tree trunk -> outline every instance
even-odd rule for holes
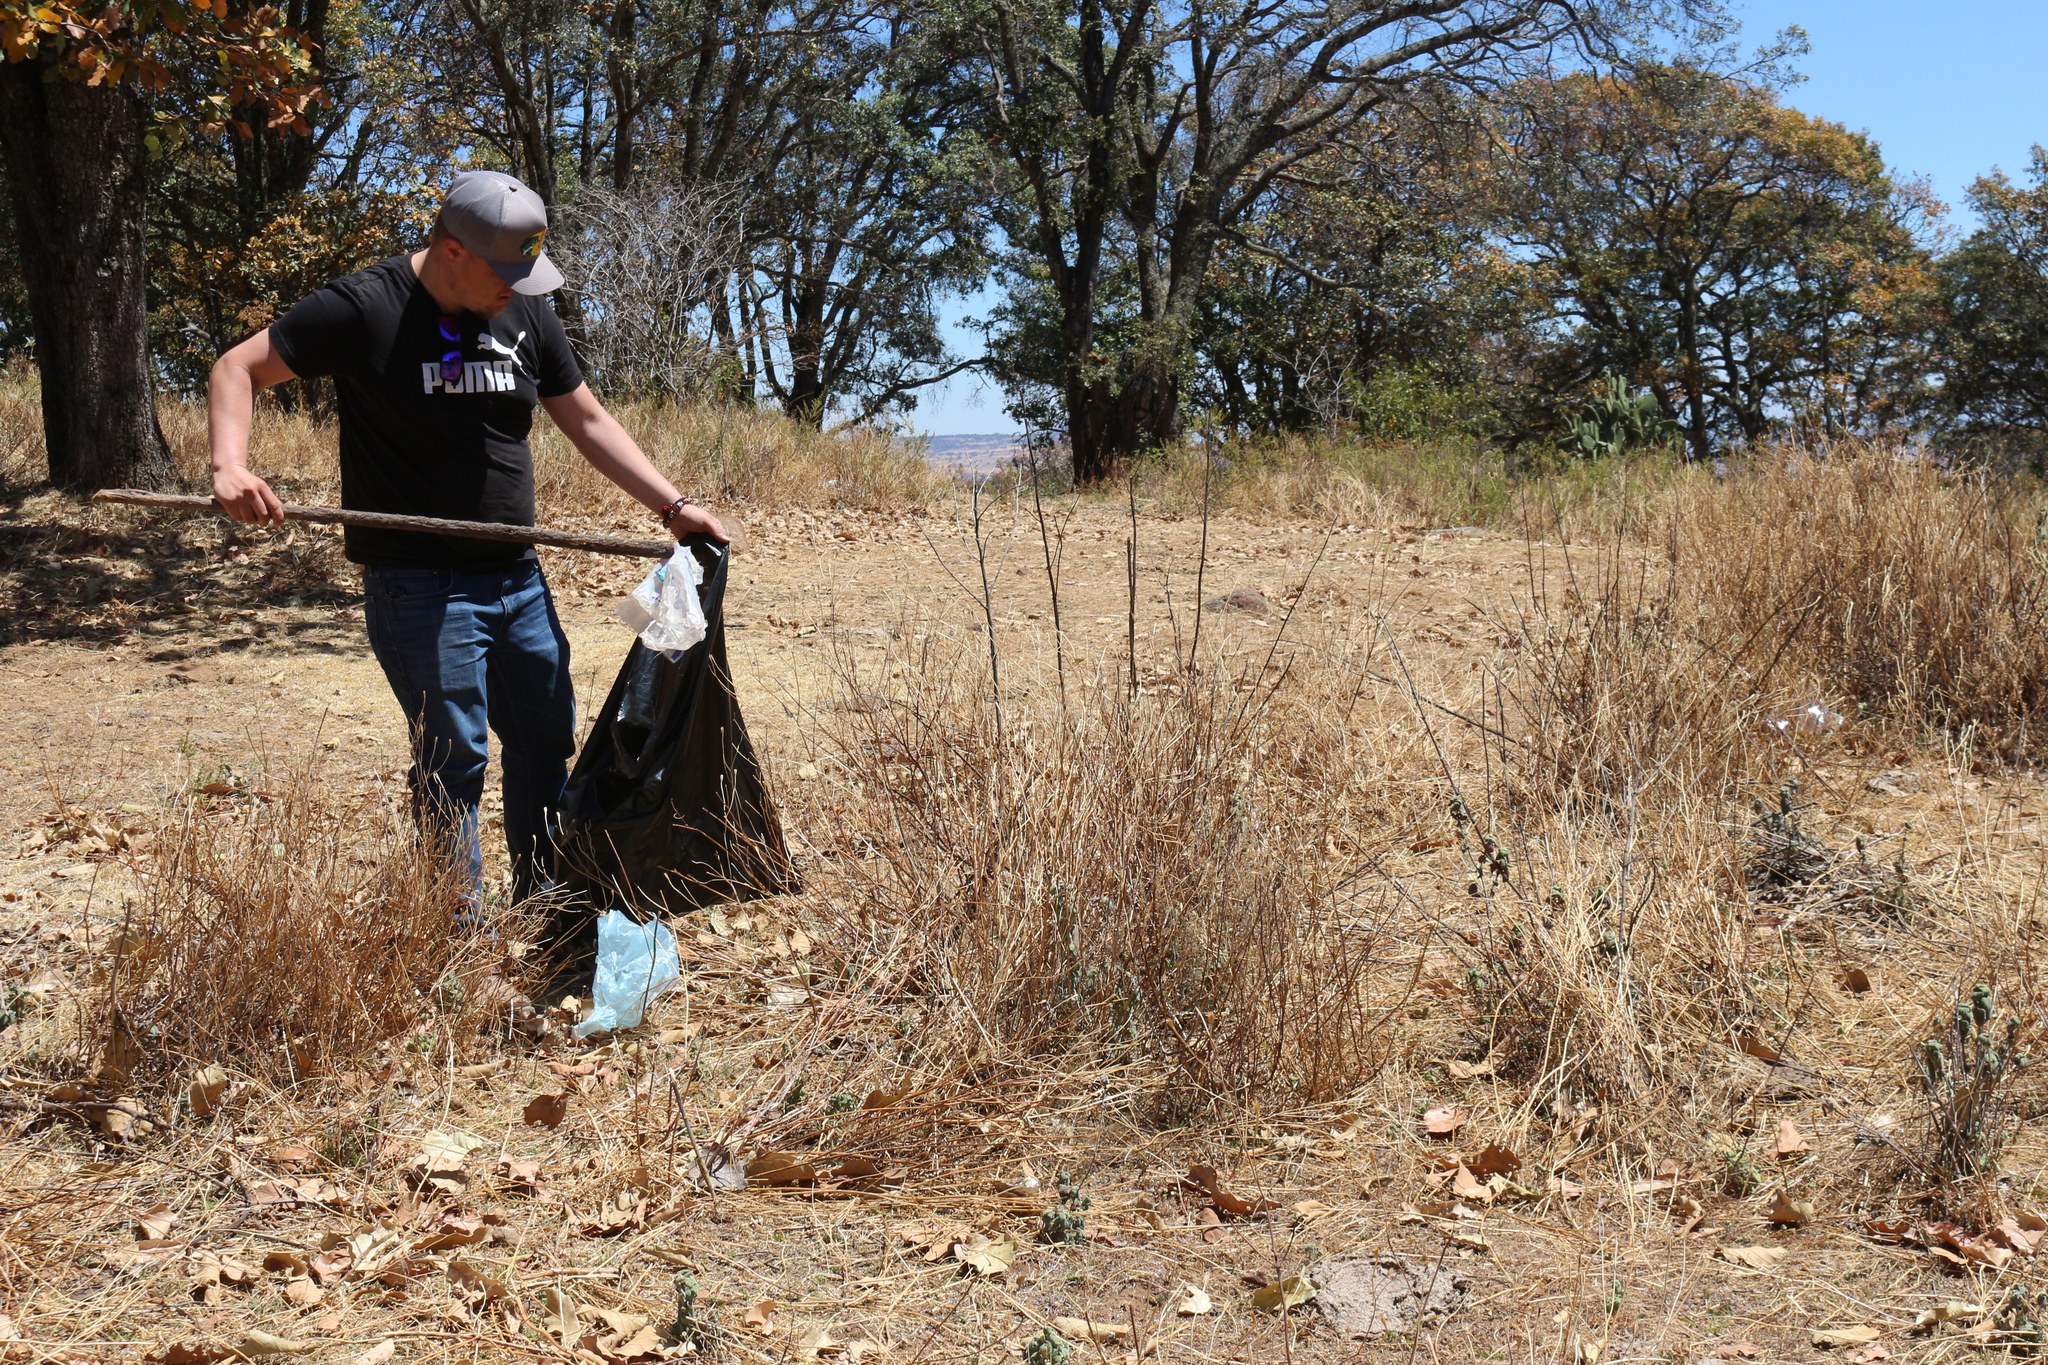
[[[1114,476],[1125,460],[1168,445],[1179,436],[1179,383],[1172,371],[1141,362],[1122,382],[1103,380],[1090,384],[1070,377],[1067,398],[1070,443],[1076,482],[1083,485],[1097,484]]]
[[[83,490],[111,486],[166,487],[176,479],[168,447],[156,419],[145,288],[146,101],[130,88],[93,88],[71,79],[46,80],[43,61],[0,62],[0,143],[16,229],[16,243],[30,307],[51,481],[60,487]]]

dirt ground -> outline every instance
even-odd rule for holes
[[[1974,1315],[1916,1332],[1915,1317],[1949,1303],[1986,1307],[2033,1272],[1948,1262],[1867,1236],[1857,1209],[1774,1228],[1747,1202],[1718,1198],[1718,1172],[1664,1167],[1654,1150],[1591,1152],[1525,1199],[1451,1197],[1452,1160],[1416,1124],[1423,1109],[1462,1098],[1487,1113],[1489,1081],[1421,1067],[1403,1106],[1248,1117],[1238,1132],[1139,1131],[1113,1113],[1111,1077],[1093,1104],[1047,1082],[1044,1101],[931,1113],[933,1149],[976,1156],[827,1194],[769,1186],[671,1198],[680,1170],[640,1181],[641,1218],[599,1233],[587,1213],[621,1168],[618,1123],[661,1098],[635,1080],[688,1051],[707,1107],[759,1091],[759,1078],[703,1062],[707,1041],[758,1059],[765,1040],[824,1027],[761,989],[761,968],[800,954],[771,908],[698,934],[692,990],[665,1003],[641,1039],[517,1052],[459,1076],[373,1076],[291,1128],[274,1110],[223,1115],[201,1138],[116,1145],[27,1103],[47,1073],[0,1038],[5,1117],[0,1308],[25,1360],[208,1360],[275,1350],[264,1331],[311,1360],[632,1359],[630,1322],[580,1348],[547,1325],[557,1297],[666,1325],[675,1315],[674,1271],[687,1266],[720,1333],[708,1351],[736,1360],[1011,1361],[1057,1317],[1103,1324],[1072,1360],[1329,1361],[1933,1360],[1966,1358]],[[406,756],[399,714],[361,638],[361,607],[325,533],[156,524],[139,513],[65,509],[38,493],[0,511],[0,863],[0,962],[8,980],[59,994],[87,989],[90,935],[105,934],[170,803],[199,784],[249,790],[314,759],[334,789],[399,799]],[[1518,539],[1459,528],[1340,528],[1140,517],[1135,647],[1122,507],[1062,504],[1064,660],[1077,688],[1134,648],[1142,671],[1164,667],[1203,598],[1238,597],[1201,621],[1216,658],[1256,660],[1282,626],[1330,638],[1383,625],[1433,695],[1459,701],[1530,581],[1532,550]],[[881,665],[892,641],[982,638],[981,570],[964,507],[922,516],[749,512],[726,611],[735,678],[753,734],[780,785],[821,781],[816,724],[846,673]],[[1910,788],[1871,789],[1881,757],[1821,770],[1828,816],[1846,831],[1946,824],[2012,858],[2042,852],[2037,785],[1919,765]],[[1258,1307],[1259,1291],[1337,1256],[1456,1276],[1463,1294],[1452,1312],[1393,1335],[1353,1341],[1309,1304],[1277,1316]],[[200,1303],[188,1285],[194,1256],[307,1255],[325,1234],[489,1214],[483,1241],[417,1239],[407,1287],[300,1275],[286,1258]],[[985,517],[993,617],[1016,687],[1046,686],[1052,638],[1043,551],[1030,506],[1002,503]],[[583,716],[601,699],[629,639],[611,612],[643,566],[544,551],[570,641]],[[453,1203],[391,1202],[405,1161],[431,1130],[477,1135],[484,1154],[541,1164],[538,1187],[503,1171]],[[1748,1078],[1758,1124],[1793,1116],[1816,1148],[1847,1151],[1866,1116],[1851,1088],[1782,1096],[1772,1064],[1735,1053],[1701,1066]],[[1057,1171],[1085,1171],[1090,1240],[1063,1251],[1032,1245]],[[377,1156],[350,1170],[314,1153],[321,1131],[379,1114]],[[1027,1246],[1005,1273],[973,1274],[950,1249],[959,1231]],[[1276,1205],[1247,1219],[1203,1214],[1220,1202],[1185,1182],[1193,1163],[1212,1163],[1233,1195]],[[334,1193],[265,1207],[253,1181],[332,1177]],[[572,1119],[557,1131],[520,1123],[520,1106],[542,1090],[569,1094]],[[1425,1048],[1437,1038],[1426,1002],[1391,1022]],[[1716,1253],[1723,1245],[1786,1251],[1753,1268]],[[138,1240],[137,1218],[161,1202],[174,1223]],[[1882,1339],[1832,1344],[1815,1333],[1868,1325]],[[1690,1191],[1707,1196],[1691,1226],[1672,1204]],[[799,854],[832,833],[791,823]],[[40,1253],[62,1228],[63,1260]]]

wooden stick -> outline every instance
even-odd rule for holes
[[[675,550],[674,540],[644,540],[621,536],[571,532],[542,528],[433,518],[339,508],[283,504],[283,515],[288,520],[366,527],[583,550],[596,553],[647,558],[666,558]],[[134,489],[102,489],[93,494],[92,502],[143,506],[178,512],[213,512],[226,515],[213,499],[201,496],[166,494]]]

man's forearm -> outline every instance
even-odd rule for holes
[[[252,421],[254,385],[246,369],[223,356],[212,368],[209,379],[208,406],[208,424],[210,467],[215,474],[227,469],[246,468],[249,434]]]

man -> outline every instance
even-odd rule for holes
[[[541,198],[509,174],[473,171],[455,178],[426,246],[325,286],[219,358],[210,377],[209,430],[214,497],[238,521],[281,523],[281,501],[246,464],[254,392],[295,377],[333,376],[339,397],[342,504],[353,509],[522,525],[534,522],[534,478],[528,435],[537,401],[589,463],[649,509],[677,538],[700,533],[726,540],[720,521],[679,493],[589,391],[547,294],[563,282],[544,252],[547,212]],[[461,875],[471,916],[481,903],[482,869],[477,820],[491,730],[499,737],[505,828],[517,901],[546,886],[552,870],[551,816],[562,795],[574,742],[574,712],[567,643],[533,550],[497,542],[350,527],[344,536],[347,557],[363,566],[368,640],[417,739],[410,786],[420,826],[443,840]]]

